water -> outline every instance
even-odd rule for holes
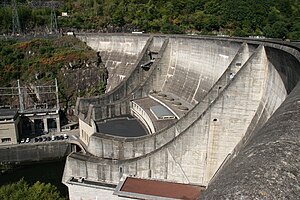
[[[62,196],[67,197],[68,195],[68,188],[64,185],[61,182],[62,179],[65,162],[65,160],[61,160],[57,161],[53,161],[45,163],[37,163],[17,166],[16,168],[4,174],[0,175],[0,186],[3,185],[19,181],[22,177],[29,184],[33,184],[37,181],[43,182],[46,183],[51,183],[51,184],[56,186],[60,192]]]

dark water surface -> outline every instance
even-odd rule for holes
[[[98,132],[111,135],[125,137],[137,137],[142,136],[147,134],[147,130],[142,123],[140,123],[138,119],[132,117],[132,116],[126,115],[128,116],[116,118],[100,122],[96,122],[96,124]]]
[[[68,188],[64,185],[61,182],[62,179],[65,162],[65,160],[61,160],[57,161],[53,161],[44,163],[38,163],[22,165],[18,165],[16,168],[5,173],[0,175],[0,186],[3,185],[19,181],[22,177],[29,185],[33,184],[38,181],[46,183],[51,183],[51,184],[56,186],[62,195],[62,196],[67,197],[68,195]]]

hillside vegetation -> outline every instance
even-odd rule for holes
[[[66,36],[50,39],[36,39],[28,41],[0,40],[0,87],[6,87],[15,86],[18,78],[23,86],[34,85],[54,85],[54,79],[57,78],[59,87],[60,96],[60,100],[64,107],[67,107],[75,103],[77,96],[89,96],[102,94],[105,90],[105,79],[104,77],[106,72],[103,64],[99,62],[96,52],[87,46],[87,45],[76,38],[71,36]]]
[[[95,57],[95,52],[89,48],[83,43],[79,42],[76,38],[70,37],[63,37],[56,39],[38,39],[22,42],[18,42],[13,40],[5,41],[1,41],[0,46],[0,85],[5,86],[9,85],[11,79],[19,79],[23,82],[31,82],[37,79],[52,80],[56,77],[62,67],[73,61],[82,61],[90,59],[91,57]]]
[[[167,0],[163,1],[159,0],[97,0],[59,0],[60,6],[55,10],[58,17],[58,27],[65,29],[73,28],[87,30],[111,32],[130,31],[136,30],[148,32],[175,33],[223,34],[237,36],[246,36],[257,35],[275,38],[281,38],[300,39],[300,4],[299,0],[250,0],[246,1],[230,0],[218,1],[220,0]],[[19,15],[23,31],[40,30],[49,29],[51,8],[30,8],[26,6],[26,0],[19,0],[23,5],[19,7]],[[0,10],[0,29],[3,33],[7,33],[11,32],[11,8],[7,6],[3,6]],[[67,12],[69,16],[65,17],[60,16],[62,12]]]
[[[26,200],[42,200],[40,199],[47,200],[65,200],[68,198],[63,197],[55,186],[48,183],[49,184],[42,183],[38,181],[32,185],[30,185],[25,181],[22,178],[21,180],[15,183],[13,183],[5,185],[0,186],[0,198],[3,200],[21,200],[19,199]]]

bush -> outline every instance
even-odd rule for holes
[[[0,187],[0,199],[3,200],[21,200],[19,199],[26,200],[42,200],[40,199],[47,200],[65,200],[66,198],[61,197],[59,192],[56,187],[52,185],[49,183],[47,184],[37,181],[34,185],[30,186],[27,182],[22,179],[16,183],[14,183],[6,185]]]

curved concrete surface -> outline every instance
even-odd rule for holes
[[[121,83],[117,85],[108,84],[107,89],[111,90],[104,95],[98,97],[88,98],[78,98],[76,104],[76,112],[82,119],[85,118],[85,121],[89,122],[90,120],[89,116],[94,108],[89,107],[92,103],[95,106],[103,106],[105,114],[98,112],[94,114],[94,118],[100,120],[111,117],[128,114],[128,111],[124,105],[125,99],[132,99],[134,95],[136,97],[141,96],[142,91],[136,91],[143,84],[152,73],[154,69],[146,70],[143,69],[139,66],[150,60],[149,52],[160,52],[164,45],[164,38],[154,37],[135,36],[139,39],[135,43],[131,40],[130,46],[138,46],[141,51],[137,51],[131,52],[130,56],[128,56],[125,50],[121,48],[116,48],[119,46],[114,43],[120,43],[119,37],[123,35],[116,35],[112,38],[109,34],[104,36],[110,38],[109,43],[106,40],[104,47],[110,46],[106,44],[107,43],[115,47],[113,52],[110,48],[102,48],[100,55],[109,55],[107,59],[119,59],[124,57],[121,62],[117,61],[118,65],[106,65],[108,71],[115,71],[109,74],[111,83]],[[98,42],[102,43],[103,38],[97,40],[97,36],[88,34],[79,36],[79,39],[83,40],[88,44],[98,51],[101,47],[97,47]],[[123,38],[121,46],[127,46],[126,36],[123,36]],[[121,71],[127,71],[119,76],[117,74]],[[105,59],[101,61],[108,63]],[[108,104],[109,109],[105,108]],[[128,100],[125,104],[129,104]],[[147,42],[143,43],[145,39]],[[152,64],[155,65],[156,61]],[[159,58],[155,59],[159,61]],[[130,65],[127,63],[133,63]],[[98,108],[99,111],[102,108]]]
[[[104,61],[105,66],[108,70],[109,75],[107,83],[108,87],[107,86],[107,91],[109,91],[116,87],[124,78],[128,76],[131,70],[147,41],[149,37],[135,37],[115,35],[106,35],[102,37],[95,37],[92,35],[87,36],[77,36],[89,46],[93,49],[98,52],[101,57],[101,60]]]
[[[218,190],[219,184],[229,176],[247,175],[242,172],[234,174],[234,163],[242,162],[243,169],[247,169],[246,163],[242,157],[236,156],[243,152],[245,143],[249,140],[248,147],[252,148],[257,135],[264,134],[262,127],[275,112],[280,115],[280,109],[276,111],[279,106],[284,107],[283,101],[299,82],[300,72],[300,56],[299,49],[288,44],[282,44],[269,41],[250,41],[238,39],[232,39],[174,36],[153,36],[146,49],[157,46],[158,56],[149,73],[144,76],[143,80],[134,85],[133,94],[123,92],[126,100],[118,99],[111,101],[109,105],[102,102],[85,100],[77,109],[78,113],[89,111],[80,120],[80,131],[85,133],[85,141],[93,157],[76,153],[68,157],[64,174],[65,179],[72,176],[81,176],[94,181],[100,181],[110,183],[117,183],[123,174],[128,174],[143,178],[161,179],[170,181],[208,186],[208,191]],[[105,135],[95,132],[94,124],[101,112],[101,118],[117,116],[124,113],[115,110],[124,110],[126,115],[130,113],[128,100],[147,96],[151,91],[170,94],[184,104],[189,105],[191,109],[173,124],[153,134],[136,138],[117,137]],[[230,190],[223,184],[220,185],[229,192],[228,197],[236,196],[238,190]],[[212,193],[206,192],[207,198],[214,198]],[[226,193],[218,192],[217,200]],[[224,175],[223,169],[232,172]],[[265,137],[264,145],[271,138]],[[300,94],[293,92],[294,97]],[[128,79],[123,82],[126,86]],[[135,67],[138,69],[139,62]],[[147,56],[143,55],[145,61]],[[245,187],[245,191],[250,188]]]
[[[253,134],[251,138],[238,154],[229,161],[227,163],[209,185],[201,199],[299,199],[300,193],[300,178],[299,174],[300,168],[299,148],[300,142],[300,129],[299,125],[300,111],[300,87],[299,83],[286,100],[267,122],[263,128]]]

